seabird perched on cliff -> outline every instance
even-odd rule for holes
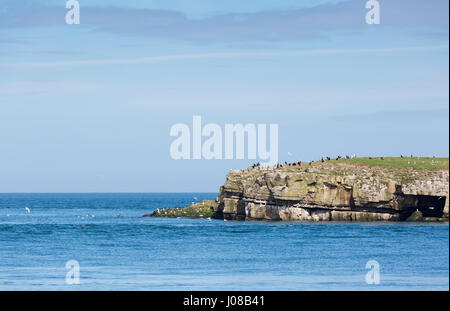
[[[322,157],[321,160],[322,164],[324,161],[324,159]]]
[[[327,156],[326,158],[328,162],[329,160],[330,162],[331,158]]]
[[[346,155],[346,159],[350,159],[350,156]]]
[[[400,155],[401,158],[403,158],[403,155]]]
[[[303,161],[299,161],[297,162],[300,167],[302,163],[302,162]]]

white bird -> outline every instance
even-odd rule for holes
[[[30,209],[27,207],[25,207],[25,209],[29,215],[31,213]]]

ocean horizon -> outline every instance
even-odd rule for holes
[[[187,206],[198,201],[215,198],[218,193],[1,193],[0,201],[0,290],[257,290],[449,290],[449,223],[415,223],[383,222],[325,223],[240,221],[227,221],[210,219],[156,218],[142,216],[157,209]],[[365,277],[370,270],[365,266],[370,260],[379,263],[380,284],[368,284]],[[68,284],[65,279],[69,271],[66,265],[70,260],[79,263],[80,284]]]

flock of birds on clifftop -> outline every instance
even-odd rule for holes
[[[274,168],[272,169],[279,168],[296,166],[300,166],[302,165],[302,161],[293,162],[289,163],[285,160],[284,164],[278,164],[271,166],[266,166],[266,168]],[[324,162],[333,160],[338,161],[345,158],[340,155],[333,159],[329,156],[323,157],[319,160],[315,161],[313,160],[309,162],[308,163],[310,167],[315,162],[319,163],[318,162],[324,163]],[[259,169],[263,167],[259,162],[254,164],[250,167],[253,169]],[[352,156],[347,155],[346,154],[345,159],[353,159],[357,157],[354,153]],[[374,159],[378,159],[375,157],[369,157],[367,158],[371,160]],[[401,155],[400,154],[400,158],[407,158],[407,156]],[[384,160],[384,157],[379,157],[380,160]],[[413,158],[413,155],[411,153],[410,158]]]
[[[286,161],[285,160],[284,164],[277,164],[271,167],[274,168],[281,168],[289,166],[300,166],[302,165],[302,161],[300,161],[289,163]],[[309,162],[309,165],[311,165],[315,162],[320,162],[324,163],[326,161],[331,161],[332,159],[333,158],[326,156],[328,157],[323,158],[323,156],[320,160],[316,161],[312,160],[313,161]],[[255,169],[256,168],[260,168],[262,167],[260,163],[259,162],[252,165],[251,168]],[[350,156],[346,155],[345,158],[347,159],[351,159],[356,158],[356,157],[355,153],[353,156]],[[339,160],[343,158],[342,156],[337,156],[334,160],[338,161]]]

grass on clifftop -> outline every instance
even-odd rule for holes
[[[340,159],[339,161],[331,160],[332,161],[344,163],[356,164],[372,166],[376,166],[388,168],[411,168],[421,170],[449,170],[449,158],[416,157],[384,157],[384,161],[379,157],[375,157],[371,159],[367,157],[363,158],[345,159]]]

